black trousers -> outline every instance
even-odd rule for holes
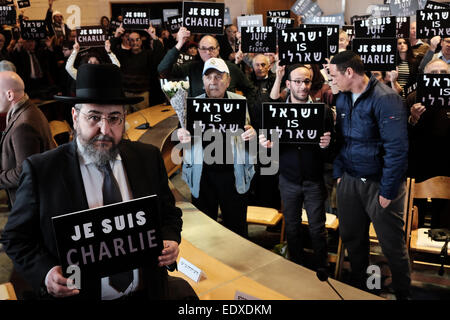
[[[406,248],[403,216],[404,212],[404,198],[406,194],[405,184],[401,185],[397,197],[384,209],[379,203],[379,182],[364,180],[344,174],[337,188],[337,210],[339,221],[340,236],[348,252],[352,271],[352,281],[355,286],[366,289],[366,272],[369,265],[369,252],[370,248],[369,235],[369,227],[372,222],[383,253],[387,259],[392,275],[392,284],[396,294],[408,295],[410,288],[410,269],[409,258]]]
[[[302,238],[302,208],[304,207],[308,217],[309,231],[314,252],[315,268],[325,268],[328,266],[327,231],[325,225],[326,219],[324,202],[327,196],[326,188],[323,181],[304,181],[301,183],[293,183],[280,174],[280,188],[283,205],[283,213],[285,218],[286,234],[290,260],[298,264],[303,264],[305,259],[303,251],[304,248]]]
[[[218,208],[220,207],[224,226],[236,233],[246,238],[248,237],[248,228],[246,219],[248,198],[247,194],[240,194],[236,191],[233,167],[229,169],[219,170],[212,169],[206,165],[203,168],[200,184],[199,198],[192,197],[192,204],[216,221],[218,217]]]

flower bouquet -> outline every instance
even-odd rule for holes
[[[188,95],[187,91],[189,88],[189,81],[167,81],[161,86],[162,90],[170,102],[171,105],[176,112],[180,122],[182,128],[185,128],[186,110],[186,99]]]

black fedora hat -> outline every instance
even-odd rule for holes
[[[76,88],[76,97],[64,96],[53,96],[56,100],[68,103],[73,103],[114,104],[135,104],[143,100],[143,97],[126,97],[122,87],[122,78],[120,70],[116,65],[110,64],[89,64],[87,63],[80,66],[77,71]]]

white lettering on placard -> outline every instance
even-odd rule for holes
[[[205,273],[200,269],[182,257],[181,256],[178,265],[178,271],[184,274],[192,280],[196,282],[198,282],[202,277],[203,275],[206,279],[206,277]]]

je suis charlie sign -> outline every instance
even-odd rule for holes
[[[60,261],[64,273],[71,264],[80,266],[82,282],[84,275],[91,279],[96,277],[100,278],[148,265],[156,265],[162,250],[162,239],[159,226],[157,197],[155,195],[124,202],[53,217],[52,219]]]
[[[364,38],[355,38],[352,42],[352,48],[355,53],[359,55],[367,71],[386,71],[395,70],[396,66],[397,38],[376,39]]]
[[[107,39],[103,29],[101,26],[85,26],[76,29],[77,37],[77,41],[81,47],[100,47],[104,46],[105,42]]]
[[[144,30],[149,28],[151,22],[150,19],[150,11],[144,8],[140,9],[132,8],[122,8],[123,26],[125,29],[132,30]]]
[[[224,21],[225,7],[225,3],[193,2],[183,2],[183,24],[191,33],[202,34],[223,34]]]

